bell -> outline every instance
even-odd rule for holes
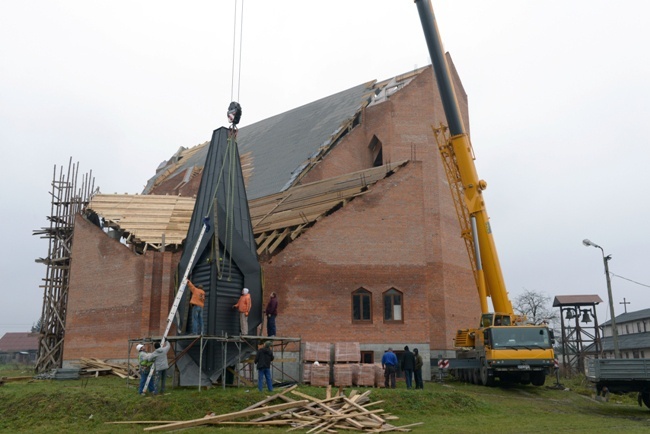
[[[584,313],[583,315],[582,322],[585,323],[590,323],[591,321],[591,319],[589,315],[589,311],[585,310],[582,312]]]
[[[573,309],[567,309],[565,318],[567,319],[571,319],[575,318],[575,315]]]

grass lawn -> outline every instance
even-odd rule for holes
[[[397,426],[420,422],[425,425],[413,428],[413,433],[550,433],[554,432],[593,433],[613,432],[628,433],[650,433],[650,408],[638,406],[634,396],[613,396],[608,403],[592,399],[590,390],[578,380],[564,382],[571,390],[557,390],[546,387],[518,386],[488,388],[451,381],[443,383],[425,383],[425,390],[407,390],[402,382],[395,390],[373,389],[370,395],[371,401],[384,400],[377,407],[400,418],[390,423]],[[65,432],[129,433],[142,432],[145,425],[112,425],[104,422],[146,420],[181,421],[203,417],[210,412],[217,414],[238,411],[263,399],[269,393],[260,393],[254,388],[214,388],[200,392],[194,388],[170,388],[164,396],[144,397],[137,395],[135,380],[127,387],[125,380],[112,376],[78,380],[31,380],[8,382],[0,388],[0,432],[58,433]],[[215,426],[190,428],[183,432],[257,433],[261,430],[269,434],[287,432],[287,428]],[[298,390],[316,397],[325,398],[325,388],[302,386]],[[30,371],[11,370],[0,368],[0,376],[17,376],[30,375]]]

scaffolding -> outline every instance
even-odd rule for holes
[[[51,211],[48,217],[51,226],[33,231],[33,235],[37,235],[49,241],[47,257],[36,259],[36,263],[44,263],[47,267],[46,275],[41,286],[44,294],[40,322],[38,355],[35,369],[38,373],[62,367],[65,331],[73,233],[75,217],[86,208],[94,189],[94,180],[92,172],[82,175],[81,187],[77,187],[79,172],[79,163],[73,164],[70,157],[67,173],[64,174],[63,166],[59,167],[58,176],[56,164],[54,168],[51,193]]]

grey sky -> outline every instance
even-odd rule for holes
[[[471,131],[479,175],[489,183],[485,196],[505,278],[512,298],[525,288],[555,295],[596,293],[607,300],[601,251],[581,245],[582,238],[589,238],[614,256],[609,267],[614,274],[648,285],[650,281],[647,217],[650,205],[646,197],[650,128],[650,61],[644,45],[650,40],[648,1],[560,0],[432,1],[445,46],[454,59],[470,101]],[[47,226],[53,165],[66,167],[71,156],[84,173],[91,170],[103,193],[139,193],[158,165],[182,146],[193,146],[209,139],[213,129],[225,124],[225,110],[231,99],[234,0],[181,2],[161,1],[5,1],[0,3],[0,142],[5,163],[0,178],[5,245],[1,252],[0,336],[9,331],[27,331],[40,315],[45,267],[33,261],[47,255],[47,242],[31,235],[33,230]],[[427,64],[428,53],[413,0],[330,0],[326,2],[245,0],[240,94],[237,98],[243,106],[242,126],[373,79],[385,79]],[[623,313],[622,298],[632,303],[628,310],[650,308],[650,288],[614,276],[612,282],[617,313]],[[600,322],[609,318],[600,308]]]

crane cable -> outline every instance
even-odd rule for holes
[[[237,51],[236,47],[237,39],[237,6],[238,0],[235,0],[233,34],[232,62],[231,71],[231,101],[235,100],[234,99],[235,65]],[[239,100],[240,94],[241,72],[242,51],[243,35],[243,22],[244,0],[242,0],[240,20],[239,28],[240,32],[239,41],[239,56],[237,70],[238,70],[237,85],[237,101]]]
[[[235,68],[237,49],[237,8],[238,0],[235,0],[233,34],[233,54],[231,70],[231,102],[228,108],[227,115],[228,119],[231,124],[230,128],[231,134],[236,136],[237,128],[242,112],[241,105],[237,102],[240,96],[241,80],[241,63],[242,55],[243,33],[243,20],[244,0],[242,0],[239,30],[240,28],[239,45],[239,53],[237,87],[237,100],[234,99],[235,81]]]

